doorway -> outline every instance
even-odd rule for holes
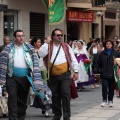
[[[75,22],[68,22],[67,25],[67,40],[78,40],[79,36],[79,23]]]
[[[99,25],[95,23],[93,23],[92,26],[92,38],[94,39],[99,37]]]

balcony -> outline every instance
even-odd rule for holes
[[[103,5],[105,2],[105,0],[67,0],[67,7],[74,8],[80,8],[88,10],[96,10],[94,11],[99,10],[106,10],[106,6],[105,8]],[[104,2],[103,3],[103,1],[104,1]]]
[[[106,0],[106,2],[120,2],[120,0]]]
[[[113,10],[120,9],[120,0],[106,0],[106,8],[109,9]]]
[[[92,0],[67,0],[67,7],[81,8],[91,8],[92,6]]]

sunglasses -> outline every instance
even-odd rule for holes
[[[54,34],[58,37],[61,37],[59,36],[63,37],[63,34]]]

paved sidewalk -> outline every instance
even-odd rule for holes
[[[114,97],[114,107],[110,108],[107,104],[105,107],[101,107],[100,104],[93,107],[91,107],[84,111],[79,113],[80,114],[77,114],[71,117],[71,120],[120,120],[120,98]]]

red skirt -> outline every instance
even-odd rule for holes
[[[70,95],[72,99],[74,99],[78,97],[78,95],[76,87],[74,82],[72,78],[70,88]]]

